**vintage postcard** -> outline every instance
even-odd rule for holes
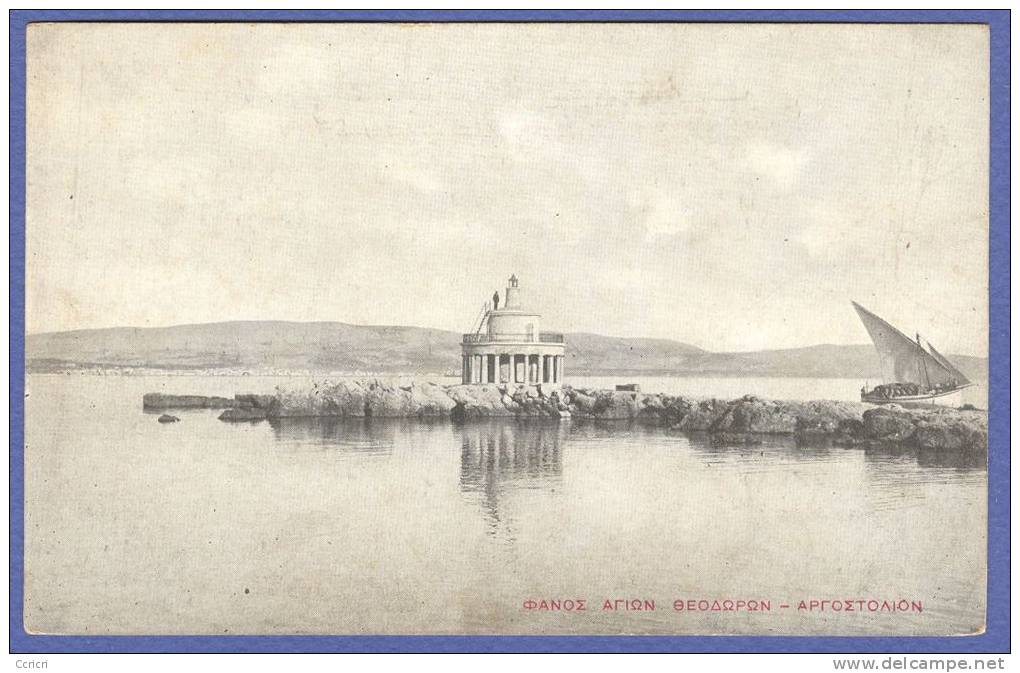
[[[707,635],[964,636],[982,633],[988,624],[989,28],[978,24],[506,23],[115,23],[33,23],[27,27],[23,621],[27,633],[66,635]]]

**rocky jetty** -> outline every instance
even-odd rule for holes
[[[215,397],[196,395],[175,395],[160,393],[146,393],[143,397],[143,409],[150,410],[188,409],[204,408],[219,409],[234,407],[236,403],[234,399],[223,397]]]
[[[445,386],[424,382],[401,385],[381,379],[324,381],[295,389],[278,388],[275,395],[236,395],[219,419],[233,421],[305,417],[362,418],[450,418],[458,421],[481,418],[567,418],[648,423],[683,431],[745,437],[770,434],[825,438],[846,446],[870,446],[888,444],[938,450],[985,451],[987,444],[987,417],[985,412],[934,407],[907,409],[896,405],[876,406],[856,402],[768,400],[749,395],[735,400],[704,399],[629,391],[578,388],[546,389],[542,386],[468,385]],[[226,398],[206,398],[212,402],[194,405],[215,409]]]
[[[227,422],[249,422],[263,420],[267,418],[267,410],[258,408],[232,408],[224,411],[218,417],[219,420]]]
[[[277,400],[277,396],[273,395],[239,394],[234,397],[232,406],[218,416],[218,420],[229,422],[251,422],[266,419]]]

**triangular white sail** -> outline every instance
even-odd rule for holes
[[[939,386],[963,384],[958,371],[943,364],[941,356],[936,357],[890,324],[856,303],[852,302],[867,330],[879,355],[886,383],[914,383],[926,390]]]
[[[928,341],[928,348],[932,355],[946,368],[953,373],[959,385],[966,385],[972,382],[956,367],[951,362],[935,349],[933,345]]]

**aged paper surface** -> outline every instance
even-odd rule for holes
[[[978,25],[518,24],[93,24],[34,24],[28,29],[26,290],[25,627],[35,633],[112,634],[217,633],[537,633],[939,635],[978,633],[985,625],[987,453],[988,33]]]

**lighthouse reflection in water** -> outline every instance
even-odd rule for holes
[[[521,488],[545,488],[553,490],[560,484],[562,475],[561,436],[565,435],[564,425],[557,423],[522,424],[502,422],[468,424],[461,428],[461,462],[460,485],[463,492],[479,502],[487,516],[491,534],[512,536],[512,528],[504,521],[500,509],[500,500],[505,490]]]
[[[554,492],[561,484],[563,473],[562,449],[569,432],[569,425],[553,421],[518,422],[506,419],[452,424],[446,420],[303,418],[274,420],[270,422],[275,439],[294,453],[281,455],[284,460],[306,460],[309,452],[319,454],[333,452],[333,461],[356,462],[373,459],[388,460],[404,458],[405,451],[420,451],[421,470],[418,476],[429,482],[431,470],[439,468],[433,459],[444,462],[443,457],[430,450],[437,445],[460,445],[459,488],[464,498],[477,506],[483,515],[490,535],[512,542],[512,527],[501,507],[501,499],[510,491],[517,489],[547,489]]]

